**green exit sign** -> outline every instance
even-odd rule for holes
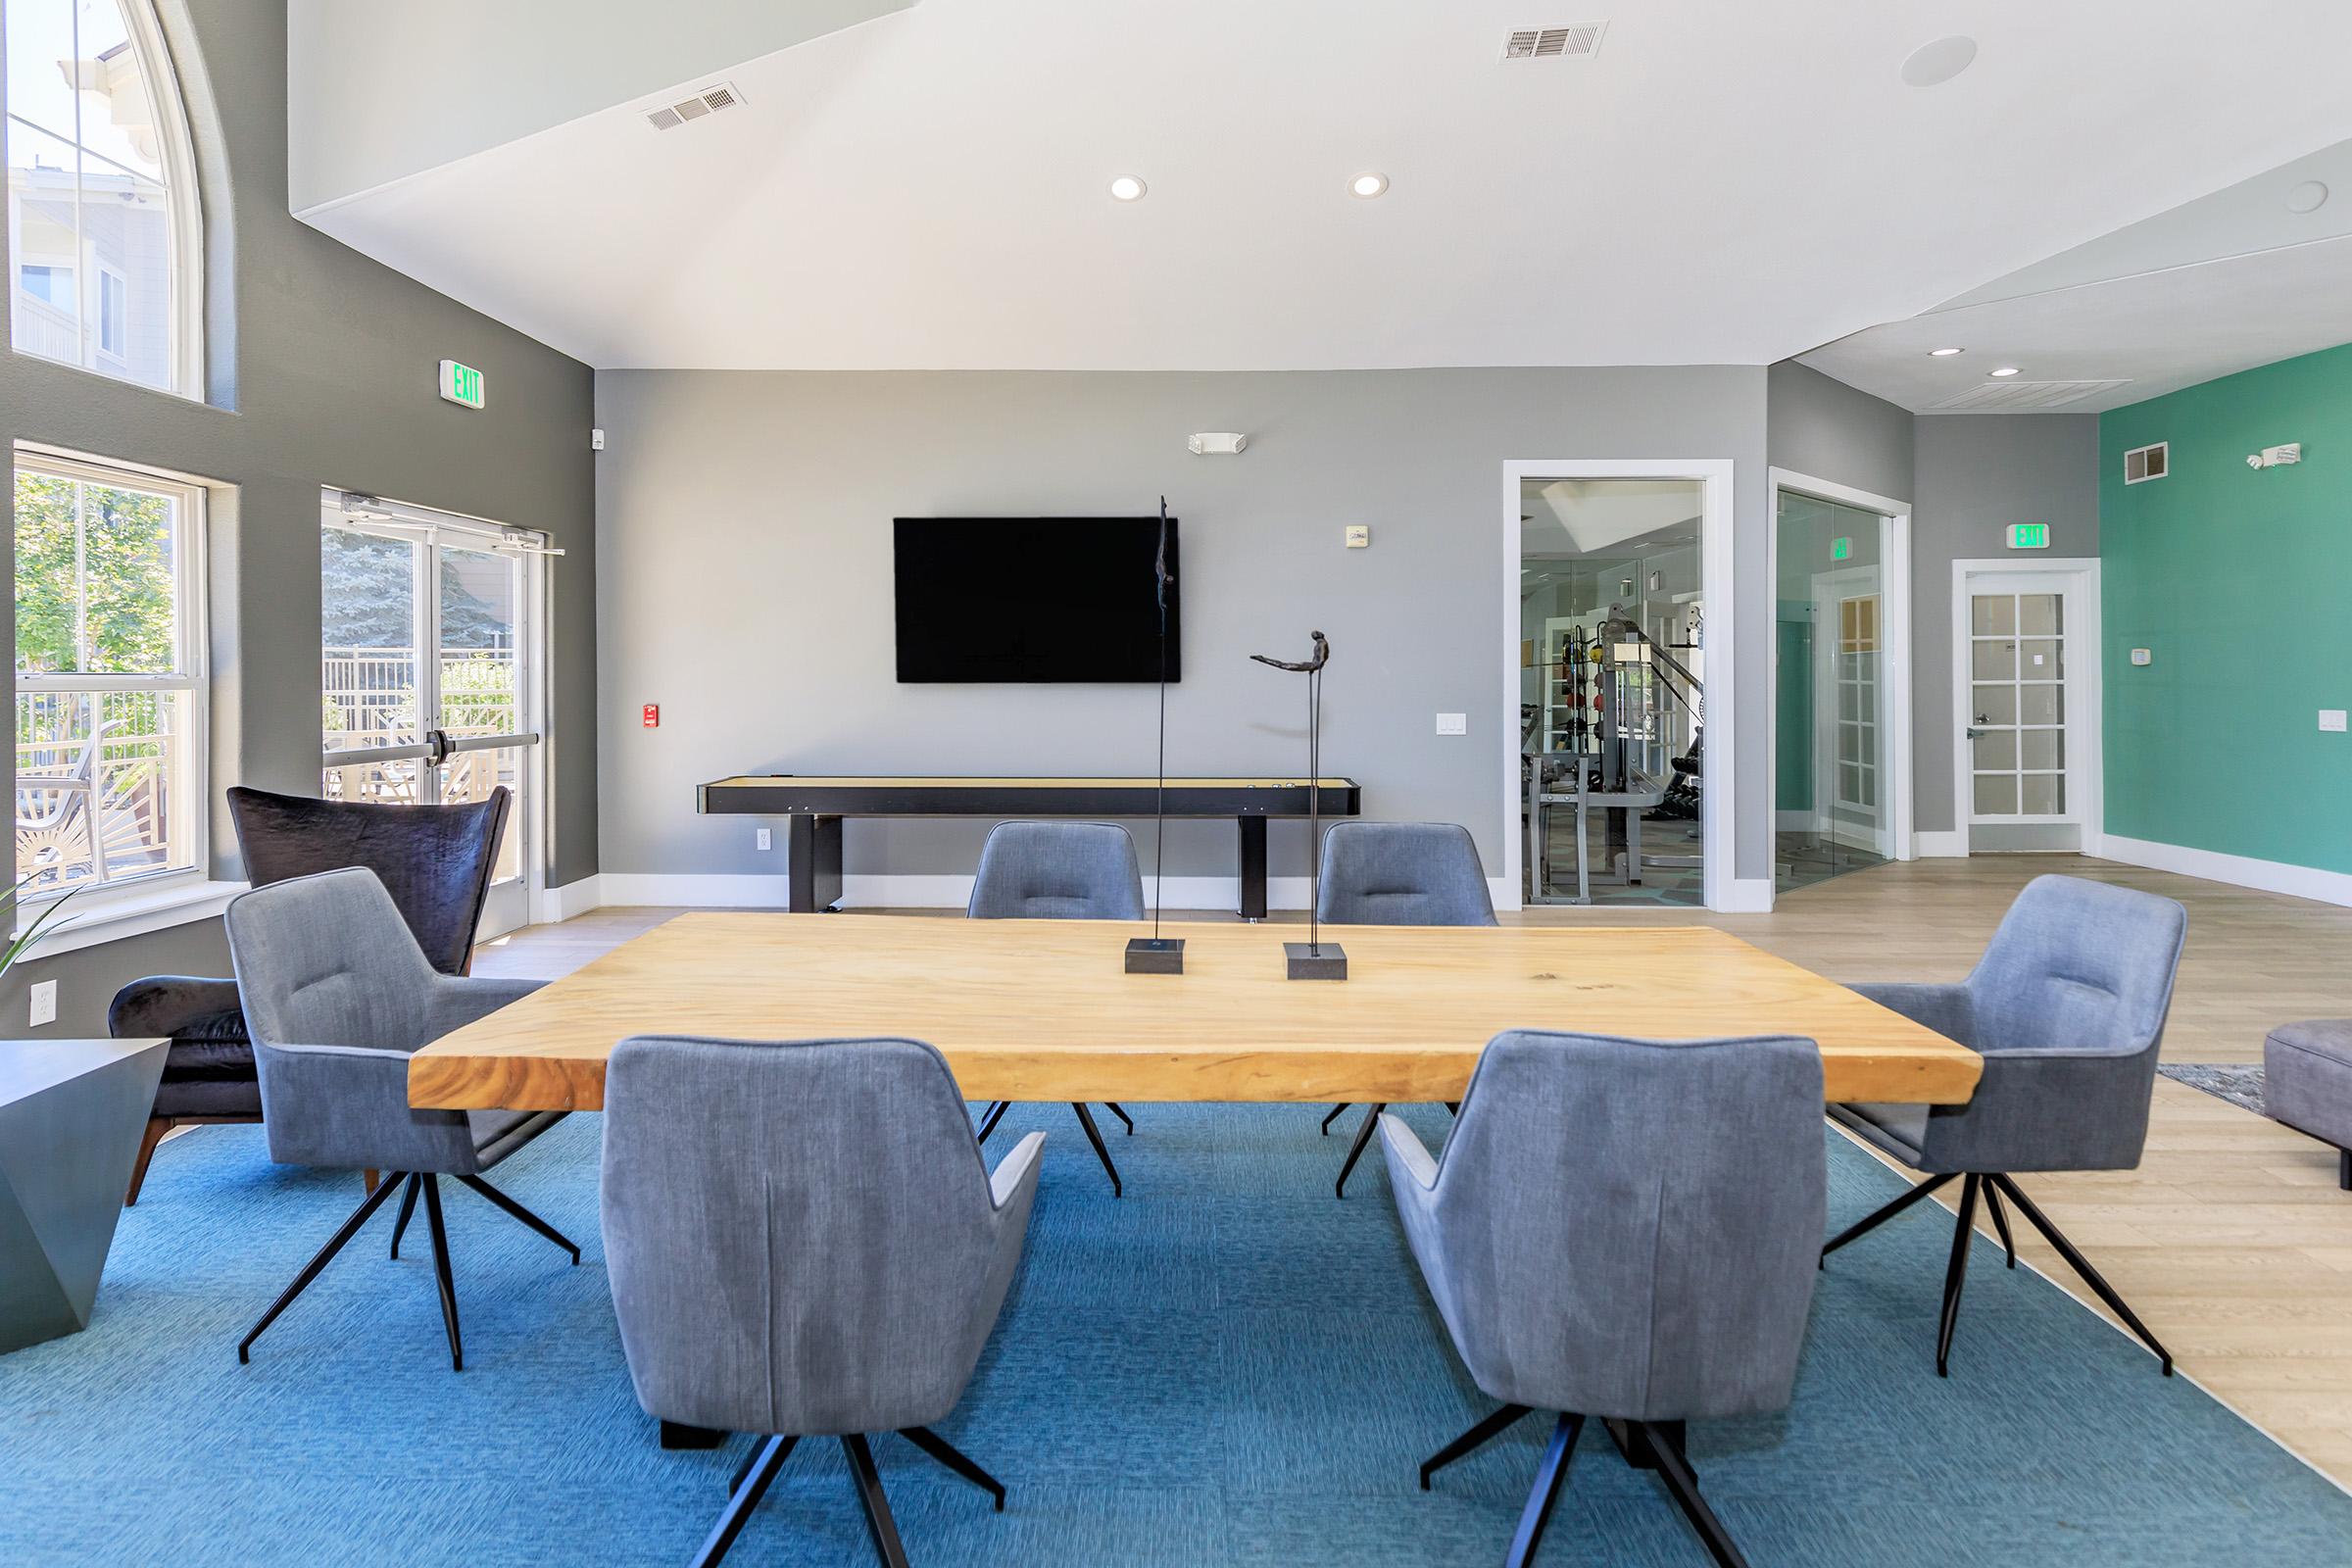
[[[2015,550],[2027,550],[2045,549],[2049,547],[2049,525],[2045,523],[2018,523],[2007,526],[2007,543],[2009,548]]]
[[[483,374],[479,369],[446,358],[440,362],[440,395],[443,399],[476,410],[483,408],[486,400]]]
[[[1834,561],[1845,561],[1851,558],[1852,550],[1852,541],[1850,537],[1838,537],[1832,541],[1832,557]]]

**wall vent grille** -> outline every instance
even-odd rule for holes
[[[2169,441],[2128,450],[2124,461],[2126,484],[2133,484],[2166,477],[2169,472]]]
[[[1596,53],[1607,25],[1606,22],[1585,22],[1547,27],[1514,29],[1506,34],[1501,55],[1504,61],[1591,57]]]
[[[731,82],[721,82],[705,88],[687,97],[644,112],[646,120],[656,130],[668,130],[688,122],[705,118],[719,111],[739,106],[743,101],[739,92]]]
[[[2033,381],[2014,380],[1989,380],[1932,406],[1942,411],[1998,412],[2016,413],[2044,411],[2062,407],[2127,383],[2129,378]]]

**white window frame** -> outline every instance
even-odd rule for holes
[[[94,267],[96,280],[94,320],[95,324],[94,344],[97,354],[120,364],[127,364],[128,317],[128,278],[118,269],[101,262]],[[114,285],[119,306],[116,323],[120,340],[111,347],[106,340],[109,291],[110,282]]]
[[[112,913],[143,913],[172,900],[157,895],[210,888],[210,704],[208,568],[208,486],[186,475],[29,443],[15,445],[11,472],[28,470],[45,476],[170,495],[180,509],[173,582],[178,669],[170,675],[64,674],[16,674],[14,692],[178,691],[188,693],[188,728],[185,787],[173,805],[172,840],[188,845],[187,865],[106,878],[102,847],[92,854],[98,876],[71,886],[74,901],[68,920],[78,930],[106,925]],[[42,893],[17,909],[18,928],[65,895]],[[54,944],[45,939],[39,952],[70,951],[86,943]],[[11,883],[20,875],[12,859]]]
[[[204,216],[189,123],[171,50],[152,0],[116,0],[149,95],[166,188],[170,269],[167,290],[169,368],[166,386],[157,388],[101,368],[23,353],[10,340],[9,352],[196,402],[205,396],[204,330]],[[85,314],[77,324],[77,342],[95,345],[97,328]],[[57,131],[11,115],[8,121],[55,136]],[[78,94],[74,141],[79,151]],[[74,260],[78,288],[84,258]],[[11,233],[11,256],[20,259]]]

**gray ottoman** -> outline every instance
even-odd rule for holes
[[[2265,1104],[2269,1116],[2335,1147],[2339,1150],[2339,1187],[2352,1192],[2352,1019],[2309,1020],[2275,1029],[2265,1040]]]

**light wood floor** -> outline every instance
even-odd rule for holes
[[[2333,1151],[2194,1090],[2159,1079],[2145,1159],[2136,1172],[2023,1178],[2022,1184],[2175,1351],[2179,1369],[2343,1485],[2352,1486],[2352,1195],[2337,1191]],[[1783,898],[1773,914],[1721,916],[1698,911],[1547,907],[1505,918],[1529,924],[1714,924],[1838,981],[1957,979],[1969,969],[2017,890],[2032,875],[2054,870],[2149,889],[2180,900],[2190,910],[2189,934],[2163,1054],[2168,1061],[2257,1061],[2268,1029],[2299,1018],[2352,1015],[2352,910],[2073,857],[1993,857],[1883,865]],[[527,928],[481,950],[477,974],[561,975],[678,911],[604,908],[557,926]],[[2021,1234],[2021,1258],[2074,1289],[2073,1277],[2038,1238]],[[1919,1289],[1932,1301],[1940,1280],[1923,1277]]]

